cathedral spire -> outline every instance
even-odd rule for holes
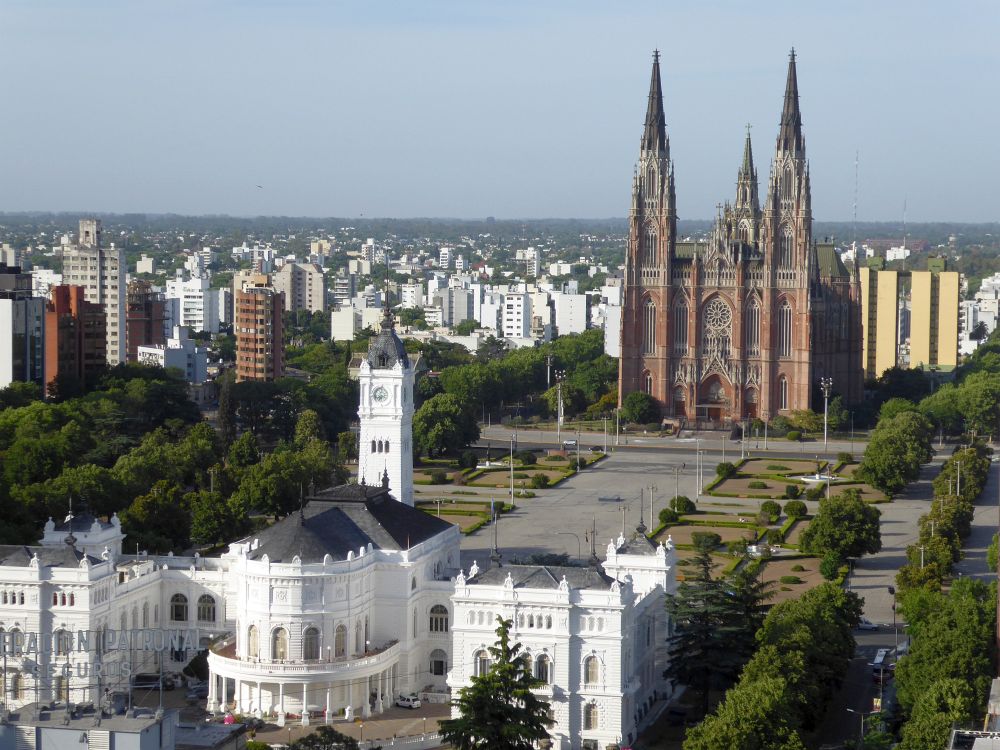
[[[755,172],[753,162],[752,147],[751,143],[750,124],[747,124],[747,128],[744,149],[742,165],[740,171],[740,178],[742,178],[754,176]]]
[[[735,207],[738,211],[742,209],[748,209],[755,217],[759,210],[757,174],[754,166],[750,131],[751,127],[748,123],[745,141],[742,163],[738,173],[737,184],[737,193]],[[755,231],[746,235],[744,239],[750,242],[756,235]]]
[[[653,63],[645,124],[642,142],[642,152],[655,152],[667,149],[667,143],[659,62],[659,51],[655,50],[653,56]]]
[[[795,51],[793,47],[790,53],[783,108],[777,144],[778,151],[789,152],[799,155],[804,151],[804,143],[802,135],[797,82]]]

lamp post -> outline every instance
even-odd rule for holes
[[[859,750],[863,749],[864,727],[865,716],[871,712],[867,712],[850,708],[846,708],[847,712],[858,714],[860,718],[859,736],[857,746]]]
[[[832,377],[823,377],[820,381],[820,386],[824,396],[824,451],[828,450],[828,413],[829,397],[833,383]]]
[[[562,383],[566,373],[565,370],[556,370],[554,374],[557,382],[557,446],[561,445],[561,430],[563,419],[563,408]]]
[[[564,531],[556,532],[556,535],[567,535],[571,536],[575,538],[578,544],[578,555],[577,559],[582,559],[582,550],[581,541],[578,534],[572,532]]]
[[[672,469],[674,473],[675,479],[675,497],[679,496],[679,473],[685,468],[686,464],[682,463],[679,467],[675,465]]]
[[[608,450],[608,440],[607,419],[606,415],[603,419],[604,431],[604,453],[607,454]]]
[[[651,485],[646,488],[649,490],[649,505],[650,527],[655,529],[655,518],[653,512],[654,493],[658,489],[656,485]]]

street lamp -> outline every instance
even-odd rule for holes
[[[864,724],[865,716],[870,714],[872,712],[867,712],[860,710],[856,710],[848,707],[846,709],[848,712],[858,714],[860,718],[860,731],[857,746],[859,750],[863,749],[864,733]]]
[[[675,465],[672,469],[674,473],[675,479],[675,497],[679,497],[679,472],[685,469],[686,463],[682,463],[679,467]]]
[[[556,532],[556,535],[568,535],[573,537],[576,539],[578,546],[578,559],[582,559],[582,550],[581,541],[578,534],[572,532],[564,531]]]
[[[832,377],[823,377],[820,381],[820,386],[824,396],[824,451],[826,451],[828,447],[828,413],[829,397],[833,383]]]
[[[561,430],[564,410],[563,409],[562,383],[566,374],[566,370],[556,370],[554,374],[557,382],[557,445],[561,445]]]

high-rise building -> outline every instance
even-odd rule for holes
[[[531,336],[532,311],[531,296],[525,292],[504,294],[503,299],[503,307],[501,312],[502,320],[502,336],[508,338],[527,338]]]
[[[272,381],[284,375],[283,313],[284,309],[283,293],[274,290],[267,275],[258,275],[240,291],[235,294],[236,378],[238,382],[248,380]]]
[[[85,287],[80,286],[60,285],[52,288],[50,299],[46,306],[45,378],[47,392],[57,385],[73,390],[82,386],[105,367],[107,339],[105,328],[105,314],[103,306],[88,301]]]
[[[22,272],[20,267],[0,264],[0,388],[5,388],[13,382],[31,382],[43,386],[44,380],[45,304],[45,298],[33,296],[33,286],[31,274]]]
[[[413,505],[413,465],[412,426],[414,390],[414,373],[404,346],[394,329],[394,320],[389,308],[385,306],[378,334],[371,339],[367,356],[361,365],[359,376],[360,386],[359,481],[371,486],[383,486],[385,480],[393,497],[408,505]]]
[[[722,423],[758,417],[766,419],[810,406],[820,378],[833,378],[833,390],[850,402],[862,398],[859,287],[857,272],[848,272],[829,243],[817,245],[812,238],[811,189],[799,105],[795,52],[789,60],[783,108],[770,177],[761,210],[749,131],[738,172],[735,202],[721,208],[708,241],[686,242],[677,241],[675,180],[665,122],[658,55],[654,55],[646,119],[633,184],[622,318],[619,399],[639,390],[653,395],[665,416]]]
[[[128,282],[126,296],[126,337],[127,361],[136,362],[138,346],[151,346],[162,345],[166,340],[165,304],[161,294],[153,290],[149,282],[142,280]]]
[[[946,270],[942,259],[930,258],[927,271],[908,271],[885,270],[883,258],[872,258],[869,266],[860,269],[860,279],[863,326],[863,358],[865,377],[871,379],[880,377],[886,370],[897,366],[949,371],[958,364],[960,288],[960,273]],[[909,305],[905,304],[909,287]]]
[[[106,356],[109,365],[115,365],[126,360],[125,309],[125,294],[126,266],[124,249],[112,246],[105,248],[102,243],[101,221],[96,219],[82,219],[79,223],[78,245],[65,246],[63,253],[63,282],[67,285],[77,285],[85,288],[87,301],[103,306],[106,322]]]
[[[137,361],[141,363],[180,370],[187,382],[197,385],[205,382],[207,375],[207,350],[189,338],[187,329],[177,325],[173,329],[171,337],[160,343],[140,346],[137,351]]]
[[[326,280],[322,270],[317,264],[292,262],[285,264],[272,275],[272,283],[275,290],[284,294],[286,311],[291,312],[306,310],[313,312],[323,312],[326,308]]]
[[[221,299],[221,290],[210,288],[209,279],[201,277],[167,280],[165,296],[167,300],[176,300],[177,314],[174,319],[174,325],[181,325],[195,332],[218,333],[224,305]]]

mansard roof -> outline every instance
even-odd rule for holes
[[[367,361],[372,368],[381,369],[389,369],[399,363],[405,368],[409,368],[410,364],[408,356],[402,341],[396,333],[394,327],[394,319],[390,310],[387,306],[382,319],[380,332],[370,340]]]
[[[260,559],[266,554],[271,562],[290,563],[296,555],[304,562],[321,562],[327,554],[335,560],[345,560],[349,552],[356,554],[370,543],[374,549],[401,550],[421,543],[449,529],[452,524],[394,499],[385,488],[362,485],[343,485],[318,492],[311,496],[301,511],[297,511],[251,537],[260,541],[257,547],[248,554],[251,559]]]
[[[656,555],[657,545],[644,534],[637,530],[631,536],[622,543],[618,544],[616,539],[616,553],[626,555],[636,555],[651,556]]]
[[[520,565],[509,565],[500,567],[494,567],[467,580],[468,584],[503,585],[510,574],[514,588],[558,589],[564,576],[570,589],[609,589],[614,579],[606,575],[601,568],[569,566]]]
[[[89,512],[84,511],[79,514],[70,515],[61,522],[56,524],[54,530],[58,532],[68,531],[79,532],[86,532],[91,530],[96,521],[102,530],[111,528],[112,524],[97,518]]]
[[[0,567],[28,567],[36,554],[41,567],[77,568],[85,556],[91,564],[99,564],[103,561],[68,545],[54,546],[0,545]]]

